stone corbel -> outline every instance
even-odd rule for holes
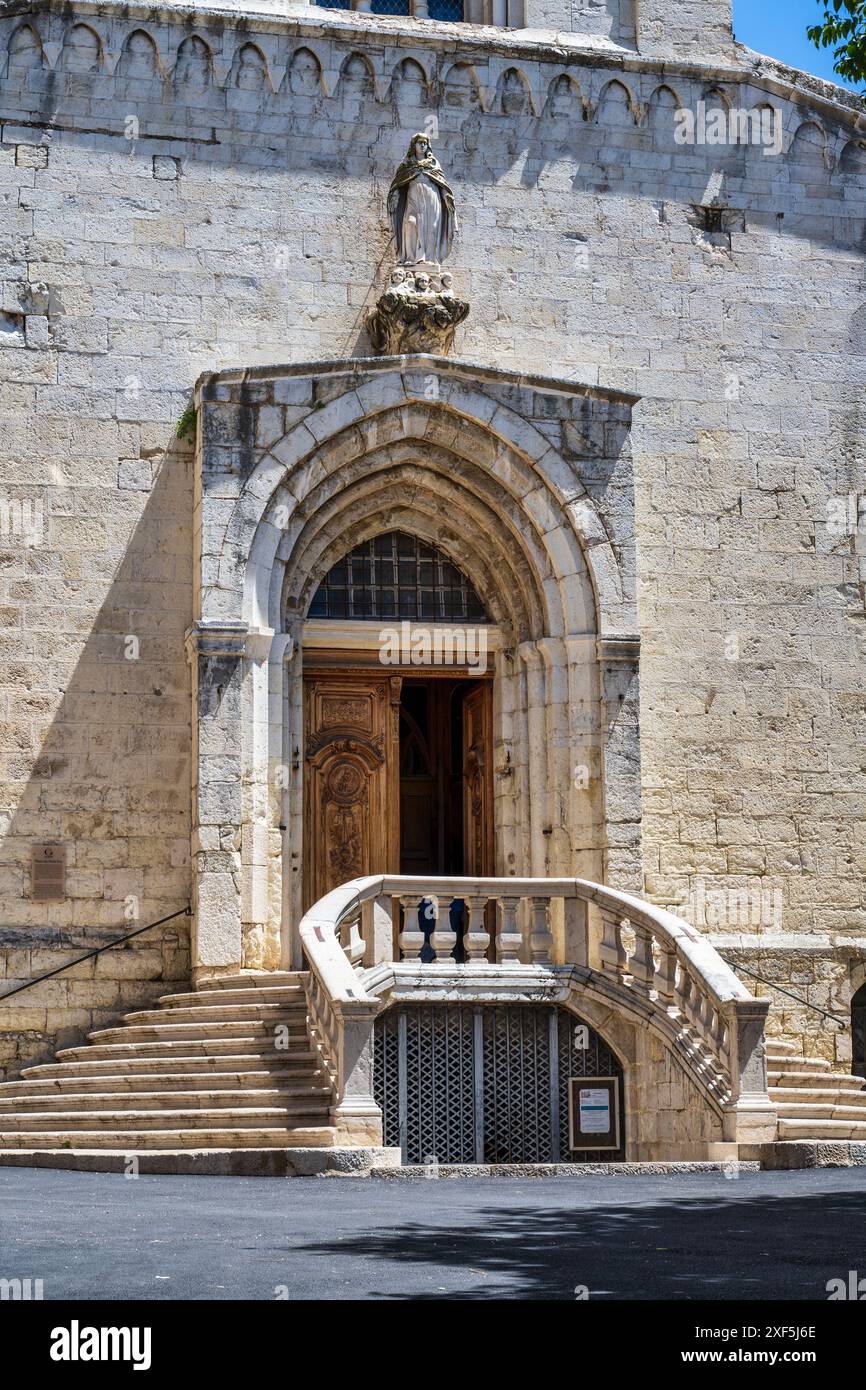
[[[294,646],[293,638],[287,633],[275,633],[273,629],[252,629],[244,622],[212,623],[197,621],[185,633],[185,643],[188,660],[192,661],[196,657],[244,657],[256,662],[271,659],[288,661],[292,657]]]
[[[244,655],[249,632],[248,624],[242,622],[217,624],[197,621],[185,633],[185,644],[188,658],[191,662],[198,657],[240,657]]]
[[[641,637],[636,634],[610,634],[597,637],[597,657],[600,664],[609,664],[618,663],[639,666]]]

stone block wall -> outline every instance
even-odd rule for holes
[[[724,1139],[721,1117],[701,1093],[677,1060],[659,1038],[646,1029],[635,1029],[635,1059],[626,1073],[626,1106],[628,1130],[630,1137],[626,1155],[633,1161],[651,1161],[656,1159],[707,1160],[710,1156],[710,1145],[722,1143]]]
[[[183,904],[189,889],[189,687],[182,638],[193,612],[190,454],[173,436],[199,373],[225,367],[365,354],[364,310],[381,294],[390,255],[383,199],[413,131],[427,129],[455,190],[461,229],[452,260],[456,290],[473,305],[454,352],[483,365],[550,373],[639,395],[634,431],[642,672],[641,741],[645,889],[676,909],[704,886],[780,894],[782,944],[771,949],[791,978],[809,941],[862,958],[864,937],[864,646],[862,365],[865,348],[866,142],[847,94],[715,44],[727,21],[725,4],[642,6],[662,48],[606,54],[578,36],[547,47],[526,30],[499,33],[356,16],[226,16],[83,0],[77,6],[43,3],[0,21],[0,380],[6,433],[2,489],[4,607],[2,929],[46,934],[116,929],[132,895],[143,918]],[[57,838],[70,845],[70,896],[58,916],[30,901],[28,867],[32,843]],[[724,123],[768,109],[774,146],[712,144],[698,103]],[[696,40],[678,56],[672,12],[693,17]],[[695,143],[677,144],[677,109],[697,120]],[[136,661],[124,657],[126,637],[140,639]]]

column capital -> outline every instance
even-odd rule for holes
[[[294,640],[288,634],[275,633],[273,629],[254,629],[244,622],[209,622],[200,620],[195,622],[187,629],[184,639],[188,659],[192,661],[199,656],[209,657],[246,658],[259,661],[268,659],[287,660],[291,658]]]
[[[628,633],[599,635],[597,639],[597,650],[598,660],[603,663],[615,663],[630,664],[635,666],[639,665],[641,639],[639,634]]]
[[[214,623],[198,620],[187,629],[184,639],[188,658],[192,662],[197,656],[216,657],[241,657],[249,630],[248,624],[244,622],[226,622]]]

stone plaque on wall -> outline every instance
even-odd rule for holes
[[[31,872],[32,899],[36,901],[54,901],[63,900],[66,895],[66,869],[67,853],[65,845],[55,844],[37,844],[32,847]]]

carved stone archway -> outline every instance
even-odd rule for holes
[[[388,530],[401,529],[432,541],[467,574],[494,620],[496,807],[496,859],[503,873],[579,873],[640,891],[638,711],[632,474],[629,441],[633,396],[542,378],[524,378],[439,358],[414,357],[221,372],[198,382],[200,564],[196,621],[189,635],[196,676],[194,968],[197,976],[297,960],[301,851],[301,688],[306,612],[327,569],[360,541]]]

